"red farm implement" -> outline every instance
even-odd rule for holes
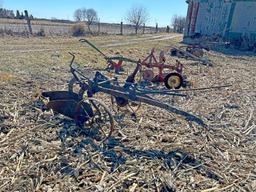
[[[111,57],[106,56],[102,51],[89,41],[85,39],[81,39],[80,42],[86,43],[92,47],[98,52],[102,55],[107,62],[108,66],[107,69],[111,69],[115,71],[117,73],[119,73],[122,69],[123,62],[137,63],[139,62],[140,63],[142,67],[140,71],[143,78],[143,80],[150,82],[157,83],[164,83],[167,89],[178,89],[182,87],[185,87],[189,84],[185,75],[183,75],[183,64],[181,64],[177,59],[175,65],[173,65],[166,63],[166,60],[165,55],[163,51],[160,52],[159,58],[157,58],[155,49],[152,49],[151,53],[144,59],[135,60],[121,56]],[[158,69],[158,74],[155,75],[154,69]]]

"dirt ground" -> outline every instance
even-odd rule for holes
[[[69,71],[68,64],[71,58],[68,52],[73,52],[77,54],[76,62],[93,69],[88,73],[91,77],[96,70],[103,70],[106,65],[103,59],[89,47],[79,43],[77,38],[24,38],[6,37],[0,39],[0,191],[136,191],[256,191],[256,120],[255,116],[256,96],[256,58],[253,54],[220,48],[216,51],[205,52],[206,56],[214,62],[214,67],[203,66],[191,61],[180,59],[185,66],[184,72],[192,84],[192,88],[198,88],[222,85],[232,85],[232,87],[201,91],[186,91],[187,97],[176,97],[159,95],[155,98],[198,116],[206,123],[208,127],[202,127],[186,120],[180,116],[152,106],[143,105],[137,114],[136,122],[129,115],[121,113],[115,115],[115,130],[111,138],[103,145],[95,145],[92,139],[81,135],[72,121],[60,115],[54,115],[50,112],[41,112],[37,98],[40,92],[50,90],[67,90],[67,83],[71,77]],[[105,36],[88,38],[109,55],[121,54],[135,59],[144,58],[154,46],[158,51],[164,50],[168,53],[172,46],[179,46],[182,37],[175,35],[159,35],[130,36]],[[100,93],[97,97],[102,99],[111,109],[109,96]],[[122,79],[134,67],[127,64],[123,75],[118,77]],[[168,62],[173,64],[177,58],[167,57]],[[115,75],[106,72],[111,78]]]

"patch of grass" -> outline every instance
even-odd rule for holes
[[[0,82],[8,82],[14,80],[15,78],[11,73],[5,72],[0,72]]]

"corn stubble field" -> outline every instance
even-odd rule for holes
[[[212,51],[205,53],[215,63],[215,67],[199,66],[190,61],[181,60],[185,65],[185,73],[192,82],[194,88],[213,86],[232,83],[232,87],[208,91],[188,92],[188,97],[182,98],[177,97],[157,96],[161,100],[197,115],[201,117],[208,126],[204,128],[187,121],[179,116],[151,106],[143,105],[137,114],[137,121],[133,121],[129,115],[115,114],[115,130],[113,135],[104,146],[95,146],[89,138],[79,135],[73,122],[60,115],[54,115],[50,112],[42,112],[39,107],[38,96],[41,91],[52,90],[66,90],[68,81],[71,77],[68,66],[70,60],[69,51],[75,52],[77,56],[76,62],[91,67],[93,72],[105,68],[105,62],[90,48],[80,44],[76,38],[28,38],[2,37],[0,41],[0,168],[0,191],[132,191],[256,191],[256,127],[255,123],[256,87],[256,56],[236,51],[228,50],[237,54],[233,55]],[[117,53],[137,59],[145,57],[153,47],[167,51],[173,46],[178,46],[183,37],[171,34],[158,35],[130,36],[112,36],[90,37],[89,39],[101,47],[107,53],[113,56]],[[110,98],[106,94],[99,97],[110,106]],[[170,63],[174,63],[176,58],[167,57]],[[126,71],[131,70],[131,66],[125,66]]]

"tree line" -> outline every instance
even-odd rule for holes
[[[0,18],[15,19],[25,19],[25,13],[21,12],[18,10],[17,10],[15,14],[13,10],[3,9],[5,8],[0,8]],[[32,15],[28,16],[31,18],[29,19],[33,19],[33,16]]]
[[[131,8],[130,8],[125,16],[125,20],[126,20],[128,24],[130,24],[134,26],[135,34],[138,34],[138,30],[149,21],[150,16],[146,8],[142,6],[135,6]],[[84,22],[87,24],[88,30],[91,34],[91,25],[94,23],[98,23],[100,20],[96,11],[92,8],[88,9],[84,8],[79,8],[81,9],[77,9],[74,13],[74,17],[75,21],[80,22]],[[174,15],[172,19],[171,24],[173,31],[179,33],[183,33],[186,23],[186,18],[182,16]],[[171,27],[167,26],[168,31],[169,33],[170,28]]]
[[[130,8],[125,16],[125,20],[126,20],[128,24],[130,24],[134,26],[135,33],[138,34],[138,30],[149,21],[150,16],[146,8],[142,6],[135,6],[131,8]],[[92,8],[87,9],[85,8],[79,8],[81,9],[77,9],[74,13],[74,17],[75,21],[80,22],[84,22],[87,24],[88,30],[91,34],[92,33],[91,28],[92,23],[97,23],[101,22],[96,11]],[[173,31],[179,33],[183,33],[186,23],[186,18],[182,16],[174,15],[172,18],[171,24],[172,28]],[[19,19],[25,19],[25,15],[24,13],[17,10],[15,14],[13,10],[3,9],[5,8],[0,8],[0,18]],[[33,20],[33,18],[32,14],[28,17]],[[169,32],[170,27],[168,25],[167,28]]]

